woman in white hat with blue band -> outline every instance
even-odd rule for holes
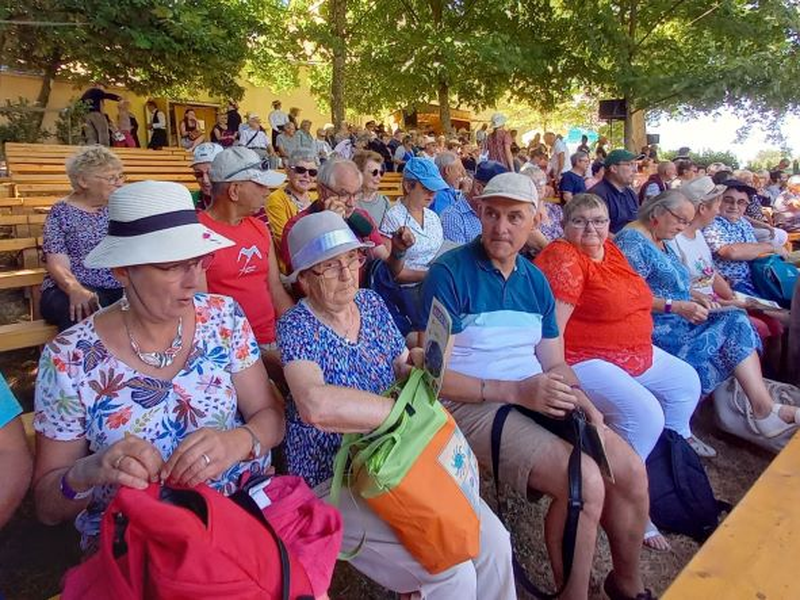
[[[199,223],[188,190],[176,183],[146,181],[125,186],[110,196],[108,234],[84,261],[90,268],[109,268],[126,290],[122,300],[65,331],[46,347],[41,358],[35,396],[37,445],[34,491],[39,517],[48,524],[75,517],[84,550],[91,550],[99,529],[101,515],[119,485],[142,488],[158,480],[191,487],[203,481],[227,495],[235,491],[241,474],[263,472],[269,465],[269,449],[281,441],[284,429],[283,409],[273,396],[253,333],[238,304],[228,297],[195,293],[215,250],[231,246],[231,242]]]

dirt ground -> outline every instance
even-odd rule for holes
[[[0,599],[4,593],[8,600],[40,600],[58,593],[60,579],[67,568],[78,561],[78,538],[70,522],[52,528],[39,524],[35,519],[30,495],[16,516],[0,533]],[[771,455],[716,431],[708,411],[701,407],[694,423],[695,432],[718,450],[718,457],[704,461],[714,489],[719,498],[735,503],[739,501],[771,460]],[[533,503],[512,495],[509,501],[508,517],[516,548],[522,562],[536,581],[549,588],[552,584],[543,539],[543,519],[547,506],[546,500]],[[663,553],[645,549],[642,555],[642,572],[646,585],[660,596],[697,550],[697,544],[688,538],[669,535],[672,551]],[[31,350],[0,354],[0,368],[26,411],[32,409],[34,380],[39,351]],[[361,576],[350,566],[341,563],[337,568],[330,596],[334,599],[382,600],[395,597]],[[590,587],[590,599],[604,598],[601,589],[604,578],[611,568],[609,549],[603,534],[599,538]],[[25,304],[19,292],[0,292],[0,324],[23,319]],[[491,486],[484,485],[484,496],[493,507],[495,502]]]

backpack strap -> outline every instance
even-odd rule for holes
[[[528,593],[541,600],[552,600],[558,598],[565,589],[571,575],[574,558],[577,533],[580,514],[583,507],[582,490],[581,448],[584,435],[585,423],[581,417],[574,417],[573,422],[575,441],[568,463],[568,484],[569,490],[568,509],[562,537],[563,582],[560,588],[554,593],[545,592],[532,581],[520,563],[516,551],[513,552],[512,561],[516,580]],[[492,467],[495,491],[497,499],[497,516],[507,529],[501,498],[499,472],[502,432],[507,418],[514,406],[510,404],[503,404],[497,411],[492,425],[491,438]]]
[[[282,540],[277,534],[269,522],[265,517],[255,501],[244,489],[241,489],[229,497],[233,502],[257,519],[262,524],[272,537],[277,547],[280,559],[281,579],[281,596],[282,600],[290,600],[291,580],[291,568],[288,552]]]

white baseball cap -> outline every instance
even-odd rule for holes
[[[523,174],[512,172],[497,174],[488,182],[484,188],[483,193],[476,198],[483,200],[490,198],[502,198],[537,205],[539,201],[539,195],[535,184],[531,178]]]
[[[191,164],[193,166],[197,164],[212,163],[215,157],[225,149],[219,144],[208,142],[198,144],[193,153],[193,158]]]
[[[221,151],[214,159],[209,174],[209,178],[213,183],[251,181],[267,187],[276,188],[283,184],[286,179],[286,175],[269,169],[269,163],[267,159],[263,159],[252,150],[241,146],[235,146]]]

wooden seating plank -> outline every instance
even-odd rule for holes
[[[57,333],[57,328],[42,321],[33,321],[0,326],[0,351],[7,351],[43,345],[49,342]]]
[[[42,242],[42,238],[12,238],[10,239],[6,239],[0,240],[0,252],[18,252],[24,250],[41,246]]]
[[[701,548],[663,596],[661,600],[684,600],[690,598],[718,598],[727,600],[776,599],[799,598],[800,594],[795,573],[800,553],[800,436],[796,435],[772,462],[737,506],[712,536]]]
[[[0,290],[9,289],[13,289],[36,286],[41,284],[46,273],[45,268],[38,268],[36,269],[25,269],[21,270],[0,272]]]

